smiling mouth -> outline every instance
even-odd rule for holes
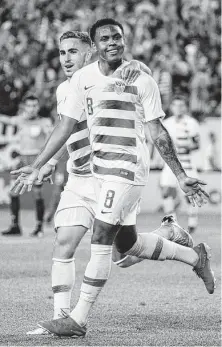
[[[118,53],[118,49],[115,49],[107,51],[109,53],[113,54],[117,54]]]
[[[74,65],[65,65],[65,68],[68,69],[72,68]]]

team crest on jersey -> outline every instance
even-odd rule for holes
[[[123,81],[117,80],[119,81],[115,81],[115,90],[117,94],[122,94],[124,92],[126,85]]]

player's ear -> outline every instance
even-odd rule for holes
[[[92,56],[92,49],[88,50],[86,54],[85,61],[87,64],[89,62]]]
[[[91,45],[92,53],[98,52],[97,51],[97,50],[96,46],[94,42],[92,42],[92,47]]]

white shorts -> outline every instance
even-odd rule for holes
[[[95,215],[97,205],[95,189],[95,178],[91,176],[86,177],[82,176],[78,176],[70,173],[68,177],[68,180],[61,195],[60,201],[54,218],[55,228],[69,226],[74,226],[81,225],[89,229],[90,229],[93,223]]]
[[[166,165],[165,165],[160,175],[160,186],[164,188],[164,187],[168,187],[177,188],[178,186],[178,181],[176,177],[172,172],[170,168]],[[192,177],[197,178],[198,176],[197,170],[195,169],[191,169],[193,170],[185,170],[187,175]]]
[[[145,186],[132,185],[127,183],[106,181],[101,179],[97,179],[96,194],[98,203],[95,218],[109,224],[116,225],[118,224],[123,225],[135,225],[139,207],[142,191]]]

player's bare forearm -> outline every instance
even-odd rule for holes
[[[152,121],[148,123],[149,125],[150,133],[154,144],[163,159],[171,169],[172,171],[178,179],[182,177],[186,176],[186,174],[178,158],[174,144],[167,130],[159,119]]]
[[[53,157],[61,148],[65,143],[71,134],[73,130],[73,128],[77,121],[74,119],[67,117],[64,116],[54,129],[42,151],[40,153],[34,162],[32,166],[32,167],[36,169],[40,169],[43,165],[47,163],[49,159]],[[60,152],[59,155],[61,154]]]
[[[57,160],[58,161],[64,156],[67,151],[66,144],[64,144],[55,154],[54,156],[53,154],[53,159]]]

